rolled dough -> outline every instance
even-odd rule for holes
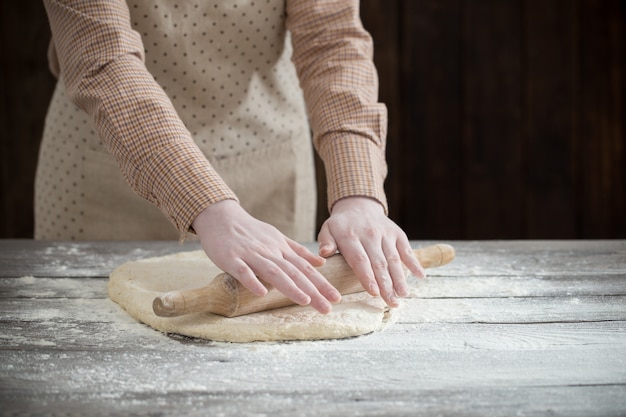
[[[389,310],[381,299],[372,297],[365,293],[344,295],[341,303],[335,305],[331,313],[324,315],[307,306],[291,306],[232,318],[228,318],[209,313],[200,313],[174,318],[163,318],[153,314],[152,303],[155,297],[170,291],[203,286],[221,271],[207,258],[203,251],[192,251],[128,262],[115,269],[110,275],[108,288],[109,296],[133,317],[159,331],[218,341],[238,342],[302,340],[345,338],[370,333],[381,329],[393,320],[393,310]]]

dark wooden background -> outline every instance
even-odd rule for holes
[[[362,20],[375,39],[375,58],[381,80],[381,100],[388,105],[390,116],[388,147],[389,176],[387,186],[391,216],[415,239],[626,238],[626,71],[625,44],[626,0],[362,0]],[[1,2],[0,145],[0,238],[31,237],[33,181],[42,123],[55,80],[47,72],[46,54],[49,32],[42,4],[39,0]],[[322,208],[320,219],[327,214]]]

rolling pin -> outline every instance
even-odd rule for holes
[[[208,312],[228,317],[234,317],[296,304],[270,285],[263,283],[268,290],[267,294],[261,297],[253,294],[238,281],[227,273],[220,273],[208,285],[201,287],[168,292],[154,299],[153,304],[153,311],[157,316],[166,317],[175,317],[193,313]],[[323,266],[316,268],[342,295],[365,291],[355,276],[351,268],[340,254],[335,254],[327,259]],[[456,253],[452,246],[445,244],[438,244],[414,250],[415,256],[424,268],[430,268],[444,265],[452,261]]]

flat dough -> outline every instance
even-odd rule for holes
[[[128,262],[118,267],[111,273],[108,288],[109,296],[135,318],[159,331],[218,341],[238,342],[303,340],[346,338],[373,332],[381,329],[393,320],[392,312],[379,297],[371,297],[365,292],[343,296],[342,302],[334,306],[333,311],[325,315],[319,313],[309,306],[292,306],[231,318],[209,313],[199,313],[173,318],[165,318],[154,315],[152,304],[155,297],[170,291],[203,286],[221,271],[206,256],[203,251],[192,251]]]

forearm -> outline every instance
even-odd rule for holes
[[[115,156],[122,171],[135,192],[158,206],[183,234],[197,214],[208,205],[214,202],[235,197],[213,169],[194,143],[167,96],[145,67],[143,60],[143,47],[139,35],[131,29],[127,7],[124,1],[63,1],[45,0],[62,79],[69,98],[92,117],[95,129],[111,153]]]
[[[289,0],[287,4],[287,25],[291,32],[294,49],[293,57],[305,96],[316,148],[325,165],[329,188],[328,196],[330,209],[340,198],[358,195],[377,199],[387,209],[383,185],[387,173],[384,155],[387,121],[386,107],[378,101],[378,78],[372,59],[373,50],[371,38],[360,22],[357,0],[323,1]]]

